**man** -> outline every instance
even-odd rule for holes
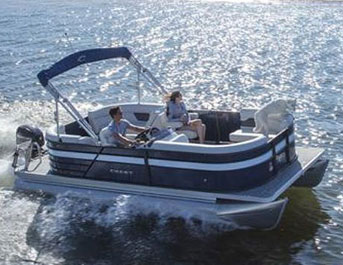
[[[114,144],[121,144],[127,146],[136,142],[126,137],[125,138],[126,129],[130,129],[138,133],[139,133],[145,130],[145,129],[146,128],[133,125],[128,121],[122,118],[123,114],[121,108],[118,106],[111,108],[109,111],[109,115],[111,116],[112,120],[108,126],[108,130],[112,135],[112,139],[111,139]]]

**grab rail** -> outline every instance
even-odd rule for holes
[[[275,136],[275,137],[268,141],[269,146],[270,145],[272,152],[272,164],[274,173],[277,173],[279,168],[280,168],[284,165],[282,163],[281,165],[277,163],[277,156],[283,153],[285,153],[286,163],[288,164],[292,162],[291,155],[291,146],[289,137],[294,130],[294,126],[291,126],[283,130]],[[277,144],[281,143],[285,138],[285,147],[278,153],[276,149]]]

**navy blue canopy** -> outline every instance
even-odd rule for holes
[[[79,65],[87,63],[94,62],[107,59],[116,58],[126,58],[128,61],[132,55],[128,48],[124,47],[118,47],[116,48],[105,48],[91,49],[77,52],[66,57],[56,63],[46,70],[42,70],[37,76],[40,82],[43,86],[47,85],[49,80],[56,76],[69,70]]]

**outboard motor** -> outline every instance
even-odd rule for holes
[[[27,141],[31,141],[33,144],[31,157],[34,158],[38,155],[39,151],[43,146],[45,143],[43,132],[38,128],[34,126],[26,125],[22,125],[17,128],[16,135],[16,144],[19,145]]]
[[[24,156],[25,162],[25,169],[27,170],[31,159],[34,158],[40,157],[42,148],[45,143],[43,132],[38,128],[34,126],[26,125],[22,125],[17,128],[16,135],[16,150],[14,154],[14,158],[12,166],[17,168],[18,156]]]

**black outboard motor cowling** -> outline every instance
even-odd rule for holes
[[[26,125],[22,125],[17,128],[16,135],[16,142],[17,146],[25,142],[30,141],[32,142],[32,152],[31,156],[32,158],[36,157],[39,153],[40,152],[39,148],[42,149],[42,148],[45,143],[43,132],[38,128],[34,126]]]

